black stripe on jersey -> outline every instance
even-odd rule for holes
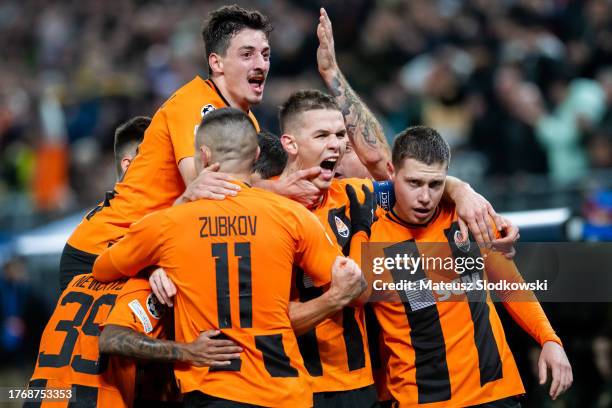
[[[350,372],[365,367],[365,355],[363,337],[358,324],[355,314],[356,313],[355,308],[349,307],[343,307],[343,337],[346,349],[348,366]]]
[[[290,360],[285,351],[282,341],[282,334],[274,334],[272,335],[267,335],[255,336],[255,347],[262,352],[264,365],[269,374],[273,377],[298,377],[298,370],[291,366]]]
[[[407,319],[411,329],[410,334],[415,356],[416,382],[418,390],[418,403],[422,404],[449,400],[451,396],[450,378],[446,358],[446,348],[440,321],[439,313],[436,304],[412,311],[406,292],[398,290],[397,293],[402,301]],[[397,255],[406,254],[411,257],[419,257],[418,245],[412,240],[400,242],[384,249],[384,255],[388,258],[393,258]],[[413,274],[407,274],[395,269],[391,270],[394,282],[399,282],[403,279],[417,281],[425,278],[425,274],[419,264],[419,269]]]
[[[318,347],[318,342],[315,329],[314,328],[297,337],[298,345],[299,350],[303,358],[305,366],[310,376],[315,377],[322,376],[323,372],[321,360]]]
[[[47,379],[33,379],[35,380],[31,380],[28,384],[28,388],[39,388],[46,389],[47,385]],[[23,403],[22,408],[40,408],[42,403],[41,401],[27,401]]]
[[[212,255],[215,259],[216,287],[217,302],[218,322],[218,328],[220,329],[232,327],[230,307],[229,275],[228,264],[228,252],[227,243],[214,243],[211,245]]]
[[[97,408],[98,388],[75,384],[73,386],[74,400],[69,402],[68,408]]]
[[[239,299],[240,321],[240,328],[252,328],[252,290],[251,267],[251,258],[250,243],[235,243],[235,254],[239,259],[238,267],[239,269]]]
[[[304,361],[305,367],[311,376],[323,376],[322,365],[318,347],[318,342],[315,329],[314,328],[297,337],[298,345],[299,349]],[[313,286],[306,287],[305,280],[305,273],[300,267],[294,267],[295,282],[295,286],[298,292],[299,300],[303,302],[313,299],[323,294],[323,289]]]
[[[487,301],[487,293],[483,290],[478,291],[474,290],[466,292],[467,297],[474,329],[474,339],[479,358],[480,382],[482,386],[503,377],[502,364],[497,345],[490,322],[489,315],[490,311]],[[469,247],[464,249],[459,248],[454,237],[459,230],[458,223],[454,222],[449,229],[445,229],[445,234],[454,258],[476,258],[481,257],[481,252],[471,233],[469,239]],[[475,273],[478,279],[482,279],[484,271],[480,270]]]
[[[224,371],[241,371],[241,365],[242,361],[240,357],[236,359],[231,359],[229,365],[221,366],[212,366],[209,368],[209,372]],[[224,333],[222,332],[217,335],[211,338],[219,340],[233,340]]]
[[[371,365],[372,369],[378,369],[382,368],[380,342],[380,336],[381,326],[377,319],[371,304],[367,302],[364,306],[366,325],[366,330],[370,355]]]

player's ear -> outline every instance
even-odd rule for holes
[[[261,153],[261,150],[259,146],[257,146],[256,154],[255,156],[255,160],[256,162],[259,158]]]
[[[211,152],[207,145],[201,145],[199,151],[200,159],[202,164],[202,168],[208,167],[211,159]]]
[[[211,53],[208,59],[208,63],[212,73],[222,73],[223,71],[223,65],[221,59],[219,55],[215,53]]]
[[[285,133],[281,135],[280,140],[283,147],[286,152],[291,156],[296,156],[298,152],[298,146],[296,142],[295,138],[293,135]]]
[[[127,156],[124,156],[121,160],[120,164],[122,171],[122,173],[125,173],[127,170],[132,160],[132,158]]]
[[[393,165],[391,161],[388,161],[387,164],[387,173],[388,179],[393,180],[395,175],[395,170]]]

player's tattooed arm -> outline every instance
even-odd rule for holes
[[[99,340],[99,351],[103,353],[161,362],[186,362],[196,366],[220,366],[229,365],[232,359],[237,359],[242,349],[230,340],[213,339],[213,337],[219,334],[219,330],[211,330],[201,333],[192,343],[183,343],[172,341],[152,338],[129,328],[115,325],[109,325],[103,330]]]
[[[319,47],[317,51],[318,68],[321,75],[328,88],[340,106],[344,118],[351,143],[360,159],[373,177],[377,180],[384,180],[388,178],[386,165],[390,158],[390,150],[381,125],[372,113],[354,91],[340,70],[336,60],[333,35],[331,23],[325,10],[321,8],[319,24],[317,28],[317,33],[319,40]]]

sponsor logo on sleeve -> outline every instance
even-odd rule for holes
[[[141,323],[143,327],[144,333],[148,334],[148,333],[152,332],[153,328],[152,324],[145,310],[142,306],[138,300],[132,300],[128,305],[132,311]]]

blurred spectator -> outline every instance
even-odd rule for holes
[[[592,342],[592,350],[594,363],[598,373],[601,377],[603,381],[601,388],[598,393],[596,399],[595,408],[602,408],[612,406],[612,338],[609,332],[604,332],[594,338]]]
[[[440,129],[457,154],[457,168],[470,168],[469,173],[480,180],[489,175],[523,178],[531,174],[549,174],[559,186],[583,181],[591,168],[610,168],[610,143],[612,124],[610,81],[612,62],[612,3],[608,0],[523,0],[499,1],[473,0],[386,0],[380,1],[352,0],[341,3],[325,3],[334,25],[338,60],[352,85],[378,116],[389,138],[410,124],[425,123]],[[112,129],[131,116],[154,114],[154,109],[180,85],[203,70],[200,29],[207,12],[226,2],[167,2],[122,0],[113,2],[88,1],[43,3],[37,0],[10,0],[0,3],[0,144],[2,160],[0,190],[24,195],[39,210],[58,213],[91,206],[98,200],[98,193],[112,186]],[[249,0],[240,4],[268,13],[273,22],[271,71],[263,104],[254,108],[264,129],[277,131],[276,108],[288,94],[298,88],[321,86],[315,63],[317,12],[322,2]],[[49,144],[50,129],[61,130],[62,143]]]
[[[35,353],[38,346],[37,342],[40,337],[42,327],[46,318],[44,305],[36,295],[29,289],[27,272],[22,259],[14,257],[7,262],[2,268],[2,273],[0,277],[0,360],[5,364],[12,362],[19,362],[23,360],[25,355],[30,357]]]

